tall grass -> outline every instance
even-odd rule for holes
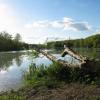
[[[99,77],[100,73],[98,76],[98,73],[94,72],[96,73],[88,71],[87,71],[83,69],[77,68],[71,68],[65,67],[57,63],[54,63],[48,66],[48,67],[43,65],[37,66],[35,64],[31,64],[29,68],[29,71],[25,73],[25,78],[27,83],[34,86],[35,87],[42,86],[46,86],[50,88],[56,87],[60,85],[61,83],[65,83],[78,82],[88,84],[99,84],[100,82],[100,75]]]

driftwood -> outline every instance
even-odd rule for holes
[[[81,62],[81,64],[82,64],[86,63],[87,59],[88,58],[84,57],[71,49],[70,49],[67,47],[66,47],[62,54],[62,58],[63,57],[67,54],[68,54]]]
[[[69,67],[80,67],[80,65],[76,65],[68,63],[67,61],[59,60],[54,56],[49,54],[46,52],[42,50],[39,50],[40,54],[41,53],[49,59],[54,62],[56,62],[64,66]]]
[[[91,60],[93,59],[89,59],[85,57],[84,57],[76,52],[69,48],[65,48],[65,49],[62,54],[62,58],[63,57],[67,54],[68,54],[76,59],[80,61],[80,67],[86,71],[89,72],[97,72],[100,68],[100,61],[96,61],[95,59]]]
[[[41,53],[49,59],[54,62],[56,62],[64,66],[68,67],[77,68],[75,67],[82,68],[83,68],[87,70],[95,71],[95,67],[93,66],[99,66],[100,65],[100,61],[99,64],[95,61],[93,60],[88,59],[85,57],[84,57],[76,52],[69,48],[65,48],[65,49],[62,54],[61,56],[63,57],[67,54],[68,54],[76,59],[81,63],[76,65],[77,64],[71,64],[66,61],[60,60],[59,60],[54,56],[47,53],[46,51],[39,49],[35,50],[38,51],[40,53]]]

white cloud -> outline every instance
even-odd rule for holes
[[[62,22],[58,21],[52,21],[51,24],[52,27],[55,28],[63,28]]]
[[[28,28],[47,28],[48,27],[50,23],[49,24],[48,20],[44,20],[42,21],[35,21],[31,24],[26,24],[25,27]]]
[[[46,20],[42,21],[35,22],[33,23],[33,27],[39,28],[37,27],[41,28],[45,28],[49,26],[49,22]]]
[[[96,34],[100,34],[100,27],[99,27],[95,29],[97,30],[93,33]]]
[[[67,30],[80,31],[88,31],[92,28],[91,27],[88,23],[89,22],[80,22],[74,21],[74,20],[70,18],[65,17],[61,20],[47,21],[48,20],[44,21],[35,21],[31,24],[26,24],[27,28],[34,28],[32,29],[39,28],[59,28]]]
[[[66,17],[64,17],[63,20],[64,24],[65,23],[71,24],[73,21],[73,19]]]
[[[68,22],[70,23],[65,23],[65,25],[64,29],[70,29],[76,31],[90,31],[91,30],[91,26],[87,23],[89,22]]]

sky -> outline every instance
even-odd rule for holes
[[[100,32],[100,0],[0,0],[0,32],[5,31],[6,31],[14,36],[16,33],[20,33],[22,37],[23,41],[24,41],[27,43],[44,43],[47,39],[48,41],[57,40],[62,40],[69,39],[84,38]]]

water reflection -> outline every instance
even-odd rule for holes
[[[25,71],[28,67],[30,63],[30,61],[28,59],[28,54],[24,52],[4,52],[6,53],[2,52],[4,53],[0,53],[0,91],[5,91],[11,89],[16,89],[22,86],[23,84],[23,71]]]
[[[23,53],[19,52],[13,53],[9,52],[11,53],[6,53],[2,52],[4,53],[0,53],[0,69],[6,69],[14,63],[14,60],[18,67],[19,65],[20,67],[22,60],[23,57],[20,57],[26,53]]]
[[[52,63],[50,60],[45,57],[41,57],[43,58],[39,57],[35,58],[31,55],[31,51],[30,53],[24,52],[26,53],[20,52],[13,52],[15,53],[11,52],[7,53],[6,52],[4,53],[0,53],[0,91],[4,91],[12,89],[16,89],[15,90],[23,86],[24,85],[23,82],[24,77],[23,76],[25,71],[29,69],[28,68],[32,61],[33,62],[37,65],[37,66],[43,64],[47,66],[48,65]]]

